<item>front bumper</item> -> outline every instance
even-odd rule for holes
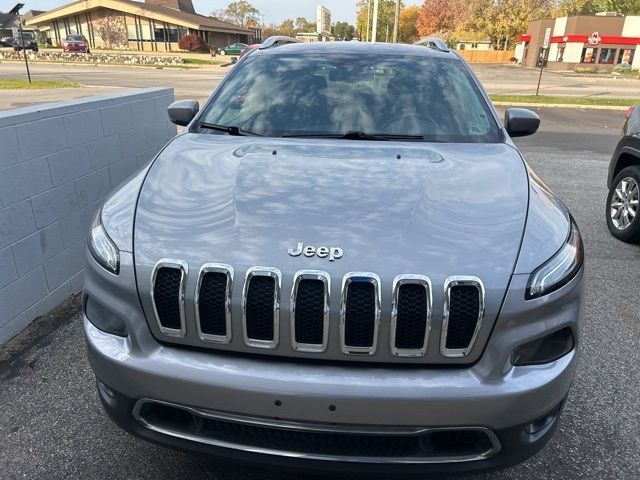
[[[435,474],[458,473],[474,473],[499,469],[518,464],[537,453],[548,441],[555,431],[564,402],[559,403],[547,416],[544,425],[533,433],[528,433],[529,423],[491,431],[484,427],[474,427],[489,434],[492,441],[491,451],[487,450],[486,454],[472,455],[467,458],[441,456],[433,461],[415,461],[410,458],[390,459],[375,456],[363,457],[349,457],[341,453],[319,456],[302,452],[305,446],[278,450],[278,446],[287,435],[287,431],[279,430],[273,444],[274,437],[262,438],[262,445],[240,445],[222,441],[209,441],[205,437],[178,430],[174,425],[167,426],[148,423],[145,418],[141,418],[141,405],[147,405],[148,399],[134,400],[114,391],[98,381],[97,388],[102,405],[113,421],[124,430],[144,440],[185,452],[214,458],[220,461],[229,461],[261,467],[281,468],[310,473],[346,473],[365,474],[369,476],[428,473]],[[296,431],[293,438],[302,443],[307,440]],[[344,426],[330,424],[324,428],[338,430]],[[288,422],[297,430],[305,425]],[[266,425],[277,424],[277,421],[267,420]],[[236,425],[231,430],[242,429],[242,425]],[[450,433],[452,429],[442,428],[442,432]],[[362,441],[358,438],[348,443]],[[373,448],[367,444],[363,448]]]
[[[257,356],[160,344],[153,336],[139,308],[130,254],[122,252],[120,278],[117,285],[106,271],[89,266],[85,275],[85,292],[126,320],[129,336],[125,338],[103,333],[85,318],[84,325],[90,363],[101,385],[99,392],[105,408],[117,424],[132,433],[148,440],[192,452],[265,464],[284,464],[293,469],[371,472],[468,472],[505,467],[522,461],[537,452],[551,436],[572,380],[577,356],[576,350],[555,361],[542,365],[514,367],[509,359],[516,346],[564,327],[571,327],[578,346],[581,338],[583,271],[559,290],[543,298],[524,302],[527,275],[514,275],[498,321],[483,354],[475,364],[456,368],[430,366],[307,361],[300,359]],[[461,461],[413,462],[411,458],[383,463],[341,458],[329,461],[291,452],[282,455],[248,448],[230,448],[205,442],[201,439],[159,431],[135,416],[135,407],[142,398],[183,408],[219,412],[236,416],[283,421],[300,425],[338,425],[342,427],[410,428],[421,427],[432,429],[480,428],[491,432],[498,440],[500,448],[483,457]]]

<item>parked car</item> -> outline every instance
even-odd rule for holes
[[[88,40],[82,35],[68,35],[63,43],[63,51],[65,52],[90,53],[90,49]]]
[[[255,49],[260,48],[262,44],[249,44],[240,54],[240,58],[241,58],[246,54],[250,52]]]
[[[609,166],[608,179],[608,193],[606,207],[606,219],[608,228],[614,237],[627,243],[640,243],[640,219],[638,213],[640,193],[640,105],[630,107],[627,111],[621,137],[615,149]]]
[[[535,454],[554,433],[572,381],[583,330],[583,247],[578,227],[565,206],[533,172],[510,138],[535,133],[541,120],[534,112],[517,108],[507,109],[503,124],[469,65],[439,42],[428,48],[397,44],[318,42],[256,48],[233,68],[202,109],[196,100],[181,100],[168,107],[169,119],[185,128],[142,171],[112,194],[96,214],[90,231],[83,291],[85,336],[101,402],[116,424],[144,439],[194,453],[295,470],[374,474],[465,473],[513,465]]]
[[[240,55],[249,45],[242,43],[235,43],[224,47],[218,48],[218,53],[222,55]]]
[[[0,46],[5,47],[9,47],[13,46],[13,37],[11,36],[7,36],[0,38]]]
[[[36,38],[34,34],[30,32],[22,32],[22,38],[18,37],[18,40],[14,39],[13,45],[14,51],[18,51],[23,49],[27,50],[31,50],[35,52],[39,50],[38,44]]]

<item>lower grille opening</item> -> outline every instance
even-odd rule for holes
[[[240,449],[247,447],[262,449],[266,453],[275,455],[370,462],[413,461],[417,462],[468,461],[487,458],[500,450],[499,442],[493,433],[483,428],[422,429],[416,428],[414,432],[406,428],[384,433],[372,427],[372,433],[363,433],[363,427],[350,432],[345,425],[323,424],[320,429],[318,424],[309,424],[309,429],[304,430],[304,423],[295,424],[295,428],[283,421],[281,426],[276,420],[263,419],[268,424],[260,424],[261,419],[239,417],[235,422],[230,415],[143,400],[136,417],[148,428],[158,430],[165,434],[229,448]]]
[[[345,326],[345,333],[344,344],[350,347],[373,347],[374,339],[376,316],[376,309],[375,288],[374,283],[358,281],[354,281],[349,284],[346,297]]]
[[[274,307],[275,285],[275,278],[268,276],[254,276],[249,281],[246,302],[246,334],[249,339],[266,341],[270,341],[274,339]]]
[[[479,319],[480,297],[480,290],[474,285],[459,285],[451,288],[450,298],[449,316],[446,343],[446,348],[451,349],[465,349],[470,345]]]
[[[182,280],[182,272],[179,268],[167,267],[161,267],[156,272],[153,290],[153,297],[159,322],[162,327],[166,328],[179,330],[181,327],[181,317],[180,292]]]

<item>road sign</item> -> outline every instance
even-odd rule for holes
[[[545,32],[544,42],[542,47],[546,49],[550,47],[549,46],[551,34],[551,28],[547,28]]]

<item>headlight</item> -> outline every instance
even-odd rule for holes
[[[101,218],[102,210],[100,209],[95,215],[92,222],[91,229],[88,242],[89,250],[96,261],[107,270],[117,275],[119,272],[119,252],[117,248],[106,232],[101,222]]]
[[[533,272],[529,279],[525,296],[527,300],[536,298],[550,293],[558,289],[570,281],[579,270],[582,265],[584,256],[583,245],[580,233],[574,220],[571,217],[570,230],[566,241],[562,248],[549,260]]]

